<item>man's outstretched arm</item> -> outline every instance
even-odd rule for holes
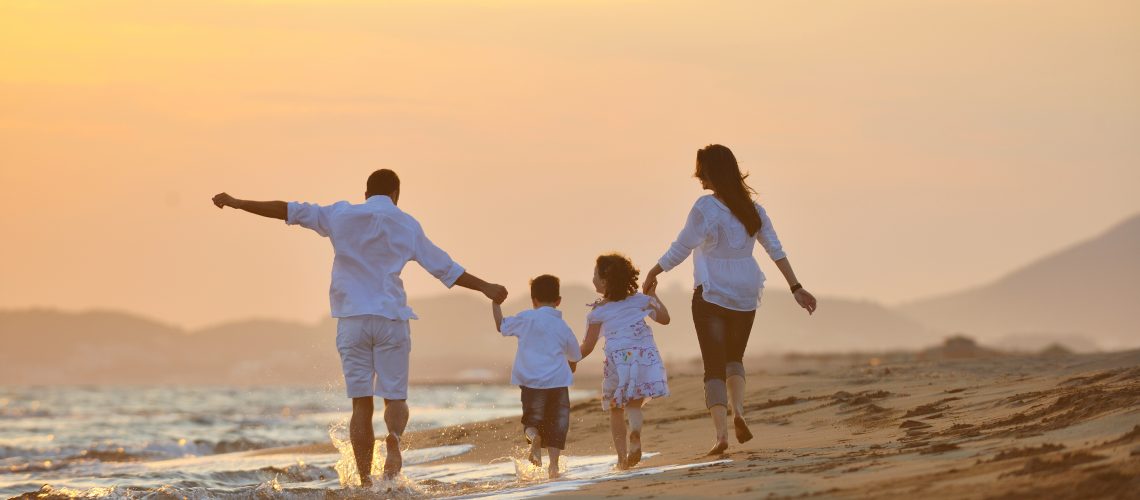
[[[232,208],[243,210],[251,213],[265,217],[286,220],[288,213],[288,207],[286,202],[280,201],[255,201],[236,199],[226,193],[221,193],[213,197],[213,203],[220,209],[228,206]]]
[[[455,282],[454,284],[464,288],[475,290],[480,292],[495,303],[500,304],[506,300],[508,293],[505,287],[497,284],[489,283],[471,274],[464,272]]]

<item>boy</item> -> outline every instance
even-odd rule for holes
[[[522,421],[526,438],[531,445],[529,459],[535,465],[541,467],[541,448],[545,445],[549,456],[549,478],[559,478],[559,454],[564,447],[569,424],[569,405],[568,388],[572,383],[572,373],[581,356],[578,341],[556,308],[561,303],[559,278],[549,275],[542,275],[531,280],[530,285],[533,309],[504,319],[499,302],[494,302],[492,307],[496,328],[504,336],[517,336],[518,346],[510,383],[520,386],[523,411]]]

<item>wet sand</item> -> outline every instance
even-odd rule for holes
[[[729,459],[728,463],[599,481],[555,496],[673,498],[697,496],[871,498],[1140,498],[1140,350],[1117,353],[1039,357],[991,356],[961,360],[880,362],[766,373],[751,367],[745,411],[756,439],[744,444],[731,443],[727,453],[714,457],[704,455],[713,443],[712,426],[704,407],[701,376],[689,374],[670,378],[672,396],[646,406],[645,451],[659,453],[642,461],[641,468]],[[488,463],[510,457],[524,457],[524,441],[516,417],[408,434],[404,442],[413,448],[472,443],[473,451],[438,463]],[[571,456],[569,476],[574,477],[572,456],[612,454],[608,417],[596,400],[573,403],[567,454]],[[272,450],[272,452],[335,452],[329,445]]]

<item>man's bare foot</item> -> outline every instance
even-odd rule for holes
[[[362,477],[361,480],[361,487],[364,488],[370,488],[373,484],[372,480],[368,477]]]
[[[629,468],[627,464],[627,460],[625,456],[617,455],[617,461],[616,468],[619,470],[626,470]]]
[[[383,472],[383,477],[387,480],[395,479],[399,476],[402,465],[402,457],[400,447],[400,437],[393,434],[388,434],[385,439],[386,457]]]
[[[524,431],[524,433],[530,446],[528,459],[535,467],[542,467],[541,450],[541,437],[538,433],[537,429],[532,427],[527,427]]]
[[[736,416],[733,421],[734,423],[735,433],[738,443],[744,443],[749,441],[753,438],[753,434],[750,431],[744,419],[740,416]]]
[[[560,473],[557,467],[552,464],[548,469],[548,477],[551,479],[556,479],[561,477]]]
[[[632,431],[629,435],[629,445],[630,449],[626,461],[626,467],[631,468],[638,464],[642,455],[642,451],[640,435],[640,431]]]
[[[727,439],[722,440],[718,440],[717,444],[711,448],[707,455],[720,455],[724,453],[728,448],[728,444]]]

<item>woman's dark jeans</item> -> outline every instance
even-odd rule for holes
[[[707,409],[719,405],[728,406],[728,400],[726,382],[727,376],[745,376],[742,360],[757,311],[741,311],[731,310],[704,300],[702,295],[703,287],[698,286],[694,291],[692,302],[692,312],[703,361],[706,405]]]

